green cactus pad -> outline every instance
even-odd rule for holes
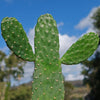
[[[88,33],[81,37],[77,42],[73,44],[63,56],[61,59],[61,63],[69,65],[73,64],[77,64],[87,59],[89,58],[87,57],[90,57],[94,52],[97,48],[98,47],[99,39],[98,35],[92,32],[91,32],[89,33]]]
[[[33,53],[32,48],[29,43],[28,39],[24,30],[22,26],[17,20],[16,18],[12,18],[12,17],[10,18],[6,17],[2,20],[1,25],[2,35],[8,46],[17,56],[25,60],[30,61],[34,61],[34,59],[35,57]]]
[[[41,15],[38,20],[37,24],[35,28],[35,56],[36,54],[35,66],[34,79],[32,95],[32,100],[64,100],[64,90],[63,77],[61,68],[61,64],[59,60],[59,36],[56,23],[52,16],[49,14],[44,14],[46,15]]]

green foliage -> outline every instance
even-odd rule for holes
[[[31,100],[32,96],[31,95],[32,91],[32,87],[30,86],[23,85],[13,88],[10,89],[8,95],[9,95],[9,99],[7,100]]]
[[[64,100],[70,100],[70,97],[74,88],[74,87],[71,83],[67,82],[64,82],[65,91],[65,95]]]
[[[6,77],[6,71],[2,71],[0,68],[0,82],[3,82],[4,77]]]
[[[87,34],[86,34],[83,36],[75,43],[71,46],[61,59],[61,62],[64,64],[68,64],[66,65],[71,64],[77,64],[83,61],[92,55],[95,50],[96,50],[98,45],[99,39],[98,35],[92,32],[91,32]]]
[[[6,17],[2,20],[1,25],[2,35],[6,42],[9,48],[19,57],[25,60],[30,61],[34,61],[34,57],[32,49],[29,43],[28,39],[24,30],[22,26],[17,20],[17,19],[10,17],[12,18]]]
[[[4,82],[0,82],[0,100],[4,100],[5,98],[6,85],[6,83]]]
[[[90,88],[91,88],[90,95],[96,99],[94,100],[99,100],[100,98],[100,52],[96,52],[95,56],[94,54],[95,57],[91,59],[91,61],[86,60],[86,61],[82,63],[82,64],[86,65],[84,67],[84,71],[83,69],[82,73],[84,76],[84,84],[89,84]]]
[[[6,73],[4,70],[4,66],[1,65],[1,63],[4,59],[6,55],[4,52],[0,51],[0,83],[2,81],[3,83],[3,78],[5,77]]]
[[[0,66],[0,81],[3,82],[3,80],[4,78],[7,79],[8,82],[7,82],[7,84],[4,83],[4,85],[2,84],[3,86],[0,85],[0,92],[1,92],[2,97],[0,97],[0,98],[3,98],[3,99],[0,99],[0,100],[8,100],[8,98],[9,96],[8,96],[8,92],[10,87],[10,75],[12,75],[14,78],[17,78],[20,75],[21,77],[23,74],[24,72],[22,66],[24,66],[25,63],[25,61],[22,60],[16,56],[15,54],[11,53],[8,58],[6,56],[3,56],[2,60],[4,60],[5,61],[5,66],[3,66],[4,68],[2,68],[2,66]],[[2,57],[2,54],[5,55],[5,53],[2,53],[2,51],[0,51],[1,53],[0,53],[1,55],[0,55]],[[17,67],[17,69],[14,70],[13,68]],[[5,87],[4,86],[5,85]],[[4,90],[2,91],[2,90]],[[5,57],[6,57],[6,58]],[[2,89],[1,89],[2,88]],[[5,97],[5,98],[4,97]]]
[[[87,87],[80,86],[82,87],[74,87],[73,91],[71,92],[70,99],[68,100],[84,100],[86,99],[82,99],[84,98],[84,94],[85,96],[87,92],[88,94],[88,90]]]
[[[90,93],[86,96],[93,100],[100,100],[100,55],[100,50],[98,49],[99,51],[99,53],[97,50],[95,53],[94,57],[91,58],[91,60],[87,60],[81,63],[84,65],[82,73],[84,76],[84,84],[89,84],[90,88],[91,88]],[[95,30],[99,35],[100,38],[100,9],[99,7],[93,15],[91,19],[93,20],[93,26]],[[100,41],[99,39],[99,44],[98,48],[100,47]]]
[[[5,58],[6,54],[4,52],[0,51],[0,62]]]
[[[24,66],[26,62],[16,56],[15,54],[11,53],[9,56],[9,57],[3,59],[5,62],[5,66],[2,67],[4,67],[3,70],[1,65],[0,72],[0,81],[3,81],[4,78],[8,80],[6,81],[10,81],[10,75],[12,75],[15,79],[19,77],[20,75],[20,77],[23,76],[24,72],[23,67]]]
[[[5,99],[3,100],[8,100],[9,98],[9,93],[8,95],[10,87],[10,82],[9,82],[5,85],[7,85],[6,88],[5,95]]]
[[[9,99],[7,100],[31,100],[31,98],[32,94],[31,96],[32,88],[32,83],[27,83],[29,84],[24,84],[17,87],[13,87],[9,90],[9,94],[7,95],[9,95]],[[65,95],[66,93],[64,100],[84,100],[82,98],[87,91],[87,88],[85,87],[77,87],[77,88],[72,85],[71,83],[67,82],[64,83],[65,89]]]
[[[85,100],[81,97],[77,98],[78,97],[74,97],[70,100]]]
[[[10,68],[15,67],[20,67],[21,65],[22,62],[23,64],[23,60],[19,58],[13,53],[12,52],[8,58],[5,58],[5,60],[6,66]]]
[[[97,33],[100,35],[100,8],[98,8],[91,18],[93,21],[93,26]]]

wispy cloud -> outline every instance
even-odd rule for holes
[[[58,23],[57,26],[58,28],[64,25],[64,23],[62,22]]]
[[[94,31],[95,31],[93,28],[93,24],[92,26],[93,20],[91,18],[98,8],[100,8],[100,6],[98,7],[93,8],[87,16],[81,20],[80,21],[75,27],[77,29],[81,29],[81,30],[85,28],[88,28],[87,32]]]

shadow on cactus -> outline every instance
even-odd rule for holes
[[[35,54],[33,54],[32,48],[27,37],[25,32],[21,24],[14,18],[9,18],[7,17],[3,19],[1,25],[2,35],[6,42],[9,48],[19,57],[27,61],[33,61],[35,62],[35,66],[34,79],[32,87],[33,87],[32,92],[32,100],[64,100],[64,87],[63,82],[64,84],[61,66],[61,63],[69,65],[76,64],[77,64],[83,61],[93,54],[93,53],[96,49],[98,45],[99,39],[98,35],[92,32],[88,33],[83,36],[75,43],[70,47],[68,51],[64,54],[62,58],[60,60],[59,53],[59,36],[56,22],[50,14],[44,14],[46,15],[41,15],[38,19],[35,29],[35,36],[34,40],[35,44]]]

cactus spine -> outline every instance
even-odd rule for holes
[[[92,32],[85,35],[81,38],[74,44],[69,49],[60,60],[59,57],[59,36],[56,23],[52,16],[49,14],[44,14],[46,15],[41,15],[38,20],[35,29],[35,40],[34,38],[35,44],[35,54],[33,54],[32,49],[28,41],[27,37],[23,28],[21,24],[14,18],[9,18],[7,17],[2,20],[1,28],[2,32],[2,36],[3,36],[8,46],[16,55],[25,60],[30,61],[35,61],[35,68],[33,85],[32,96],[32,100],[64,100],[64,94],[63,77],[61,69],[61,63],[68,64],[76,64],[86,59],[93,54],[94,51],[97,47],[99,40],[99,38],[97,34],[93,33]]]

